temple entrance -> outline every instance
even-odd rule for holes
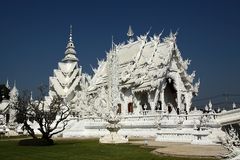
[[[159,99],[155,108],[156,112],[158,110],[162,110],[162,103]]]
[[[174,82],[173,80],[169,78],[166,83],[167,83],[165,88],[164,91],[164,100],[166,105],[168,109],[169,114],[170,113],[171,113],[174,109],[176,113],[177,111],[177,92],[175,88],[174,87]]]
[[[140,95],[140,105],[142,106],[142,110],[151,110],[150,104],[149,104],[148,100],[148,96],[147,92],[142,92]]]

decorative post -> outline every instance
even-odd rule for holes
[[[106,99],[107,101],[107,108],[106,113],[103,114],[107,115],[105,117],[106,120],[109,124],[106,125],[107,130],[110,131],[110,134],[106,135],[105,136],[100,138],[99,141],[101,143],[109,143],[113,144],[118,143],[127,143],[128,141],[127,137],[122,136],[117,133],[121,127],[121,125],[117,123],[121,122],[120,121],[120,117],[117,113],[118,106],[117,106],[120,100],[119,83],[118,62],[118,58],[116,52],[116,48],[110,52],[107,57],[107,65],[108,65],[107,69],[108,75],[108,94]]]

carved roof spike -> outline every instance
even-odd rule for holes
[[[6,83],[6,87],[9,89],[10,89],[9,80],[7,79]]]
[[[129,25],[129,29],[128,30],[127,35],[130,39],[134,34],[133,31],[131,27],[131,25]]]
[[[17,88],[16,85],[16,81],[14,81],[14,85],[11,91],[10,90],[10,95],[14,96],[18,96],[19,93]]]
[[[30,101],[33,101],[33,95],[31,90],[30,95]]]
[[[176,48],[176,37],[178,33],[178,29],[175,33],[171,32],[173,31],[171,30],[168,38],[166,39],[168,39],[175,44],[172,44],[175,46],[173,46],[175,50]]]
[[[129,29],[128,30],[127,35],[129,38],[128,43],[132,43],[134,41],[133,37],[134,33],[131,27],[131,25],[129,25]]]
[[[211,109],[212,111],[212,104],[211,100],[210,99],[208,106],[210,111]]]
[[[155,34],[154,33],[153,39],[157,41],[158,41],[158,44],[160,42],[160,38],[164,30],[164,28],[161,33],[157,35]]]

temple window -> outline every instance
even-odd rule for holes
[[[128,104],[128,113],[133,113],[133,103],[131,102],[129,103]]]
[[[120,103],[116,106],[118,106],[117,110],[117,114],[121,114],[121,104]]]

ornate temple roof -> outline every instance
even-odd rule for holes
[[[181,54],[177,47],[176,42],[176,34],[170,33],[169,36],[162,39],[160,38],[161,34],[159,35],[154,35],[153,37],[149,37],[147,32],[147,34],[139,36],[135,41],[133,39],[126,44],[122,44],[116,45],[106,54],[111,54],[112,52],[116,52],[118,59],[119,63],[120,85],[121,88],[132,86],[132,90],[141,90],[141,88],[146,89],[156,88],[164,78],[168,77],[171,78],[176,78],[176,76],[174,77],[173,73],[178,73],[179,77],[181,78],[180,85],[182,91],[187,91],[191,90],[197,93],[198,86],[194,87],[193,82],[194,77],[196,72],[188,76],[187,69],[191,61],[182,59]],[[92,79],[90,87],[88,88],[89,92],[94,92],[97,88],[101,86],[106,85],[107,81],[107,64],[106,60],[98,62],[99,68],[94,70],[95,74]],[[133,33],[131,27],[128,32]]]

